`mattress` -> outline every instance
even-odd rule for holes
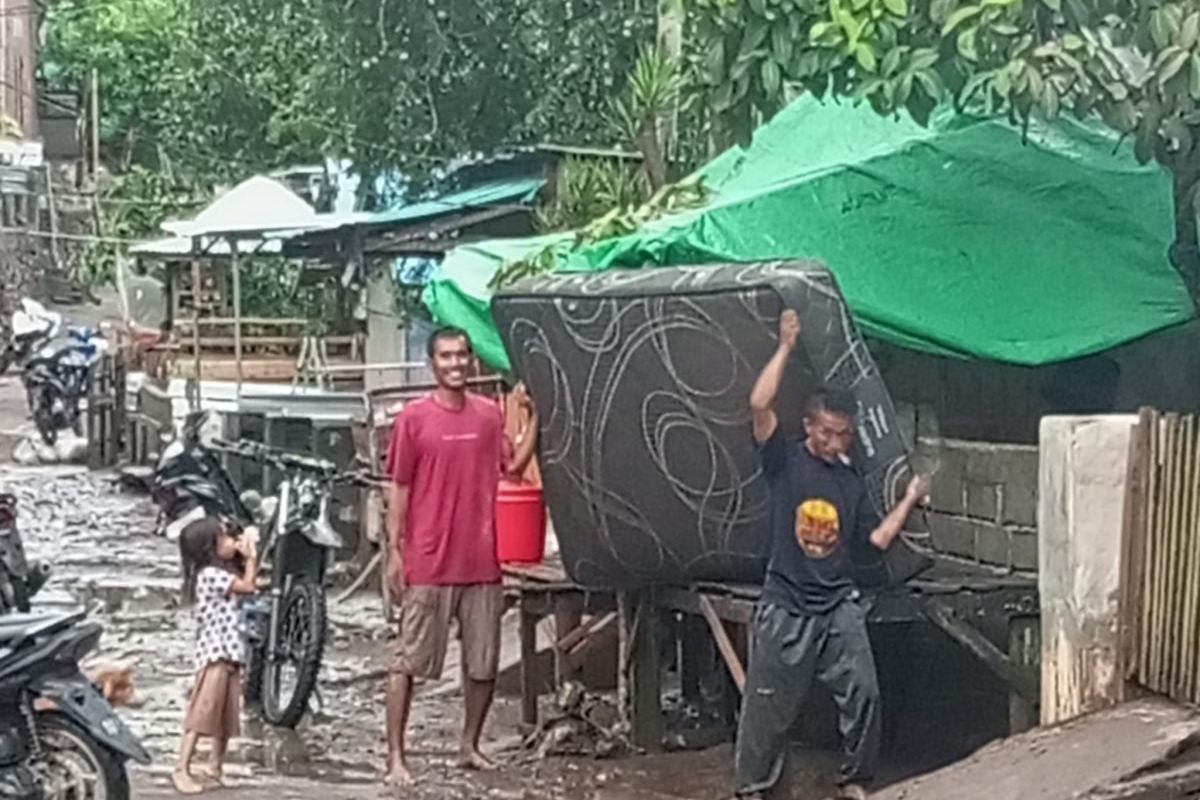
[[[524,380],[540,413],[539,456],[546,498],[568,576],[586,587],[629,588],[703,581],[754,582],[763,576],[768,532],[768,494],[751,434],[748,398],[752,383],[777,346],[778,319],[785,307],[797,310],[802,330],[776,401],[783,433],[802,437],[802,408],[810,392],[822,385],[852,391],[860,407],[851,460],[864,476],[872,501],[881,512],[888,510],[910,477],[909,444],[897,427],[892,401],[865,343],[855,327],[831,273],[818,262],[780,262],[545,275],[523,281],[493,298],[493,315],[517,376]],[[875,585],[905,580],[929,563],[924,555],[900,539],[886,554],[857,559],[861,583]]]

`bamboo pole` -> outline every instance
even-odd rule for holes
[[[236,397],[239,402],[242,394],[243,374],[242,308],[240,269],[238,243],[236,237],[229,237],[233,291],[234,317],[234,337],[236,376]]]
[[[1185,583],[1184,612],[1179,644],[1183,660],[1183,675],[1179,688],[1180,695],[1190,702],[1194,701],[1197,664],[1197,648],[1200,644],[1196,634],[1196,625],[1200,600],[1200,541],[1197,537],[1197,523],[1200,518],[1200,424],[1195,416],[1188,415],[1187,420],[1187,431],[1189,448],[1186,517],[1185,537],[1187,545],[1182,565]]]

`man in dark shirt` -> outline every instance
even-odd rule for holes
[[[778,388],[801,326],[795,312],[787,309],[780,318],[779,347],[758,378],[750,396],[754,434],[771,494],[771,553],[761,602],[754,620],[754,644],[745,689],[735,756],[737,794],[749,798],[770,790],[781,779],[788,732],[814,679],[828,687],[837,705],[846,757],[838,797],[854,800],[868,796],[862,786],[871,779],[880,744],[879,689],[864,613],[853,578],[854,554],[867,548],[888,549],[914,506],[925,498],[929,487],[926,478],[913,478],[902,501],[882,520],[873,507],[862,476],[852,468],[847,457],[852,441],[857,405],[852,395],[820,390],[807,402],[804,442],[789,441],[782,435],[774,408]]]

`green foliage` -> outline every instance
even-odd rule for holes
[[[628,160],[568,157],[559,165],[555,184],[549,200],[536,211],[537,227],[544,232],[572,230],[581,227],[614,208],[636,206],[648,198],[649,192],[644,173],[636,163]]]
[[[549,139],[595,141],[606,102],[653,26],[653,5],[633,0],[349,0],[231,0],[216,4],[199,0],[54,0],[47,11],[46,73],[64,87],[84,87],[92,67],[99,69],[106,159],[119,168],[130,163],[221,178],[337,154],[350,158],[365,171],[394,166],[420,172],[445,158],[506,143]]]
[[[1193,0],[694,0],[692,9],[700,36],[695,45],[706,55],[709,100],[726,134],[744,141],[758,117],[773,113],[799,91],[853,97],[885,115],[905,110],[923,124],[937,103],[948,98],[960,109],[1008,115],[1018,125],[1037,117],[1053,118],[1066,110],[1082,118],[1097,117],[1117,132],[1132,138],[1140,161],[1157,160],[1174,173],[1177,241],[1171,256],[1194,292],[1200,285],[1200,257],[1196,240],[1195,199],[1200,180],[1200,2]]]
[[[615,207],[577,230],[567,252],[556,246],[546,247],[527,259],[505,266],[492,277],[488,287],[494,291],[505,288],[522,279],[552,271],[561,263],[562,257],[572,250],[577,250],[605,240],[633,233],[646,224],[668,215],[702,207],[708,201],[708,193],[699,177],[692,176],[679,182],[665,185],[644,203]]]

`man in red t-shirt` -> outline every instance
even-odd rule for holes
[[[393,547],[388,578],[401,595],[401,625],[387,696],[388,785],[406,785],[413,781],[405,758],[405,735],[415,678],[437,679],[442,673],[452,619],[459,622],[466,712],[458,762],[465,768],[486,769],[494,765],[478,750],[482,728],[492,700],[499,658],[502,594],[495,536],[495,502],[500,477],[518,478],[529,464],[536,442],[536,416],[514,452],[504,433],[502,415],[496,403],[466,390],[468,374],[473,358],[468,335],[455,328],[441,328],[431,335],[427,350],[437,389],[429,396],[406,404],[396,419],[386,465],[393,482],[388,499],[388,546]]]

